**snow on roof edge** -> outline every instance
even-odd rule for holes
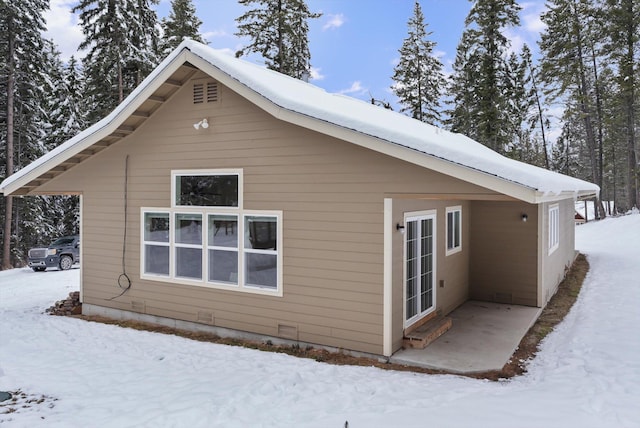
[[[345,95],[329,93],[323,89],[252,63],[235,58],[200,43],[189,41],[185,44],[191,52],[235,80],[280,108],[347,129],[457,165],[545,194],[599,192],[599,187],[589,182],[507,158],[468,137],[439,128]],[[439,138],[446,144],[433,142]],[[401,126],[406,126],[409,130],[403,131]],[[452,144],[449,148],[442,146]],[[325,103],[324,107],[317,105]]]
[[[463,135],[448,131],[345,95],[329,93],[319,87],[228,55],[200,43],[186,39],[117,107],[106,117],[35,161],[5,179],[0,185],[1,191],[62,155],[68,150],[80,144],[111,124],[180,54],[186,50],[201,59],[248,89],[279,108],[370,137],[395,146],[407,148],[419,154],[485,174],[489,177],[514,184],[545,195],[571,192],[575,194],[599,192],[599,187],[591,183],[507,158]]]

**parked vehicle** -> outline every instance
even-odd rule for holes
[[[28,264],[35,272],[43,271],[49,268],[56,267],[62,270],[67,270],[80,261],[80,242],[79,235],[61,237],[52,243],[46,248],[33,248],[28,251]]]

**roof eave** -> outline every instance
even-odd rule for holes
[[[582,198],[582,194],[590,196],[594,194],[592,190],[576,192],[572,191],[567,191],[551,194],[541,192],[534,188],[495,175],[444,159],[411,149],[392,142],[304,114],[279,105],[229,74],[196,54],[189,53],[189,62],[196,66],[273,116],[281,120],[319,132],[417,165],[451,176],[528,203],[536,204],[549,201],[573,198]]]
[[[168,59],[167,63],[159,73],[149,77],[149,81],[143,81],[140,86],[140,90],[133,93],[121,103],[123,107],[114,114],[110,114],[84,131],[85,136],[72,143],[64,144],[53,151],[54,154],[41,163],[34,162],[32,167],[28,166],[3,181],[0,185],[0,191],[6,196],[16,193],[24,186],[32,182],[58,165],[90,147],[99,141],[117,131],[118,127],[144,102],[162,85],[165,80],[187,61],[189,51],[186,47]],[[13,179],[14,175],[18,178]]]

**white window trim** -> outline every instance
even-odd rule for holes
[[[283,293],[282,275],[283,257],[282,239],[283,235],[282,218],[282,211],[272,210],[243,210],[243,169],[222,169],[220,170],[171,170],[171,207],[141,207],[140,236],[140,278],[146,280],[227,290],[282,297]],[[238,175],[238,207],[192,206],[176,206],[175,201],[176,194],[175,183],[176,177],[183,175]],[[238,245],[236,249],[238,254],[238,284],[233,284],[209,281],[209,267],[208,258],[209,249],[216,248],[209,245],[208,237],[209,233],[209,215],[233,215],[237,217],[237,223]],[[277,268],[276,289],[245,284],[246,253],[275,254]],[[245,218],[250,216],[263,217],[274,217],[276,221],[276,250],[245,249]],[[175,244],[175,222],[176,214],[188,214],[190,213],[202,215],[202,236],[201,245]],[[175,253],[177,247],[202,248],[202,279],[193,279],[176,276],[176,260]],[[154,274],[145,272],[145,248],[146,244],[153,245],[169,246],[169,275]],[[145,241],[145,216],[149,213],[160,213],[169,215],[169,243],[160,243],[153,241]]]
[[[238,207],[210,206],[199,206],[199,208],[229,209],[234,210],[243,209],[243,197],[244,193],[243,184],[243,169],[228,169],[206,170],[199,169],[201,170],[171,170],[171,208],[194,208],[190,205],[176,205],[176,177],[181,176],[207,176],[238,175]]]
[[[433,304],[431,308],[418,313],[409,319],[407,319],[407,297],[406,286],[408,273],[407,270],[407,257],[406,234],[403,238],[403,326],[405,329],[411,326],[429,314],[436,310],[437,306],[438,291],[436,286],[437,280],[437,210],[426,210],[428,211],[408,212],[404,213],[404,218],[403,223],[406,231],[408,221],[427,219],[433,220],[433,242],[432,246],[433,256],[433,281],[432,288],[433,292],[432,296],[433,300]]]
[[[445,238],[444,242],[445,246],[445,252],[446,256],[448,256],[462,251],[462,205],[446,207],[445,222]],[[458,211],[460,219],[458,232],[459,241],[459,245],[452,248],[448,248],[449,236],[449,213],[453,213]]]
[[[549,248],[548,253],[550,256],[555,250],[559,248],[560,234],[560,225],[559,204],[554,204],[549,206],[548,217],[548,244]]]
[[[141,211],[141,222],[140,275],[141,279],[188,285],[198,286],[276,296],[282,297],[283,293],[282,280],[282,235],[282,211],[242,210],[236,210],[238,233],[238,284],[232,284],[209,281],[208,249],[213,248],[208,245],[208,236],[209,230],[208,215],[227,215],[232,214],[227,210],[205,209],[165,208],[143,207]],[[169,247],[169,275],[145,273],[145,244],[159,245],[158,242],[144,241],[144,219],[146,213],[169,213],[169,244],[160,243]],[[276,217],[277,245],[276,250],[263,250],[245,249],[244,241],[245,227],[245,217]],[[248,253],[276,254],[277,272],[276,289],[245,284],[245,256]],[[175,214],[195,213],[203,215],[202,236],[202,246],[175,243]],[[200,280],[176,276],[176,262],[175,251],[177,247],[202,248],[202,276]]]

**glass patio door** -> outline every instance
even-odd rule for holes
[[[435,309],[435,255],[434,251],[435,243],[435,214],[408,216],[405,221],[405,327],[410,325]]]

